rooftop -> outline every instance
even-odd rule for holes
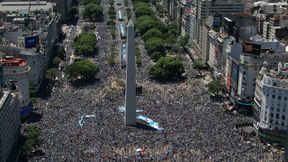
[[[0,5],[0,11],[15,11],[28,10],[29,6],[29,1],[19,1],[15,2],[1,2]],[[53,10],[55,4],[45,1],[31,1],[31,5],[30,9],[31,11],[42,10]]]
[[[277,70],[269,69],[271,70],[266,70],[265,74],[270,77],[272,78],[279,79],[288,79],[288,63],[281,63],[281,61],[278,65],[278,69]]]

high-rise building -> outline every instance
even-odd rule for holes
[[[201,27],[203,23],[205,23],[206,18],[210,15],[214,15],[218,14],[224,16],[228,15],[237,14],[244,12],[244,2],[241,0],[198,0],[193,2],[195,3],[193,4],[194,8],[191,13],[195,15],[191,15],[192,19],[191,23],[194,24],[193,27],[195,32],[192,38],[193,40],[192,44],[197,54],[202,54],[202,46],[203,42],[202,39],[206,39],[207,35],[203,36],[204,33],[205,35],[205,28],[203,32]]]
[[[3,162],[7,161],[7,159],[13,146],[17,140],[20,128],[20,110],[18,106],[18,100],[17,93],[11,93],[11,89],[7,89],[5,90],[0,90],[0,161]],[[3,70],[1,65],[0,70],[0,77],[2,81],[3,79]]]
[[[0,61],[3,65],[4,81],[8,82],[11,81],[17,86],[17,90],[19,101],[19,107],[21,108],[29,105],[30,100],[29,89],[29,84],[28,73],[30,69],[30,68],[25,60],[18,58],[9,57],[1,60]]]
[[[237,93],[236,97],[238,101],[243,101],[244,103],[248,103],[252,101],[253,101],[255,89],[256,81],[256,77],[262,67],[262,63],[267,59],[268,66],[271,67],[275,66],[278,62],[283,61],[288,61],[288,55],[285,51],[283,46],[277,41],[265,40],[260,40],[262,41],[253,43],[248,43],[248,42],[243,44],[243,54],[240,55],[240,59],[238,63],[238,86]]]
[[[285,142],[283,135],[288,133],[288,63],[278,63],[278,70],[271,69],[267,67],[267,62],[265,62],[263,67],[259,73],[260,74],[257,78],[256,82],[255,97],[254,99],[255,103],[255,107],[260,110],[259,122],[258,127],[259,125],[260,135],[263,137],[267,137],[266,134],[269,134],[270,140],[275,140],[279,142]]]
[[[67,20],[69,16],[69,11],[71,7],[72,3],[73,0],[48,0],[56,3],[56,8],[57,12],[61,13],[62,14],[61,18],[62,16],[62,20]]]

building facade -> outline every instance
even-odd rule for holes
[[[191,14],[192,20],[191,22],[194,26],[194,31],[192,39],[192,45],[195,51],[200,55],[203,53],[202,47],[203,43],[203,38],[205,43],[205,40],[207,40],[207,29],[205,26],[205,22],[209,15],[221,15],[223,16],[242,13],[244,10],[244,2],[241,0],[200,0],[198,1],[194,1],[193,8],[191,9],[192,11],[192,16]]]
[[[270,140],[275,140],[279,142],[284,142],[283,135],[288,134],[288,63],[283,64],[279,63],[277,70],[272,70],[265,66],[267,64],[265,61],[264,65],[259,74],[256,81],[255,97],[254,99],[255,103],[254,107],[259,111],[259,122],[258,126],[260,131],[260,136],[267,137],[263,134],[268,134],[272,135]]]
[[[0,161],[3,162],[7,161],[7,159],[13,146],[15,143],[17,141],[20,129],[20,110],[18,106],[18,100],[17,93],[11,93],[10,89],[3,90],[1,86],[0,95]],[[1,80],[0,86],[1,84],[2,86],[3,76],[3,70],[1,65],[0,68],[0,82]]]
[[[3,65],[4,81],[8,82],[11,81],[17,86],[17,89],[19,101],[19,107],[21,108],[29,105],[30,101],[29,86],[29,82],[28,75],[30,68],[25,60],[18,58],[5,58],[1,60],[0,61]]]

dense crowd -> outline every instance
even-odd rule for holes
[[[41,120],[35,124],[40,127],[42,143],[39,148],[45,154],[40,157],[33,157],[32,161],[107,161],[134,161],[138,160],[149,161],[163,161],[168,160],[183,161],[258,161],[262,159],[280,161],[284,157],[279,153],[271,153],[255,136],[249,144],[242,139],[236,127],[237,123],[251,122],[251,118],[236,114],[230,114],[223,111],[222,104],[211,100],[201,80],[195,78],[196,72],[188,61],[185,61],[187,75],[187,79],[181,82],[173,83],[159,83],[150,79],[147,72],[151,62],[140,42],[140,50],[142,54],[142,68],[137,70],[137,81],[143,85],[143,94],[137,97],[137,109],[143,110],[142,114],[159,122],[164,131],[160,132],[145,128],[141,126],[131,127],[124,124],[124,116],[118,110],[118,106],[124,105],[124,93],[111,90],[111,76],[125,78],[125,70],[117,66],[111,68],[106,61],[112,42],[105,23],[97,23],[97,30],[101,38],[98,43],[99,49],[98,55],[93,60],[102,67],[95,82],[85,86],[71,86],[64,78],[60,79],[55,91],[47,98],[39,98],[36,107],[43,116]],[[95,115],[97,118],[84,119],[83,128],[78,124],[82,115]],[[137,150],[141,148],[141,155]]]

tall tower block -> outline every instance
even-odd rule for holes
[[[134,29],[134,25],[131,19],[128,23],[127,28],[127,51],[128,57],[127,55],[126,72],[126,86],[125,91],[126,89],[125,104],[125,121],[126,125],[132,125],[130,126],[136,125],[136,88],[135,71],[136,73],[135,66],[135,44],[134,40],[135,36]]]

